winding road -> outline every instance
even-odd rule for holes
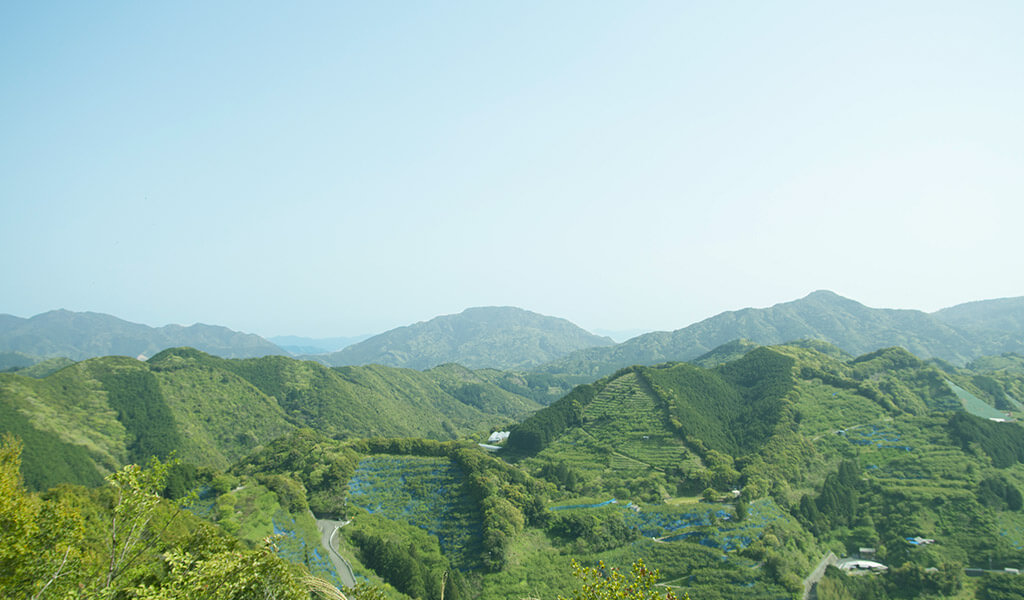
[[[344,587],[354,587],[356,583],[355,576],[351,566],[346,559],[339,554],[333,542],[338,530],[350,521],[340,521],[321,519],[316,520],[318,528],[321,533],[321,544],[328,552],[328,556],[335,568]]]

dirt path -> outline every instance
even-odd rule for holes
[[[319,519],[316,521],[317,526],[321,533],[321,545],[328,551],[328,556],[335,568],[343,585],[347,587],[354,587],[356,583],[354,573],[350,565],[346,559],[339,554],[333,541],[339,529],[349,521],[340,521]]]

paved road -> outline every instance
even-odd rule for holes
[[[803,582],[804,587],[803,600],[812,600],[817,598],[815,585],[822,577],[827,567],[828,566],[836,563],[838,559],[834,553],[830,552],[824,556],[815,569]]]
[[[321,544],[328,551],[328,556],[335,568],[343,585],[347,587],[354,587],[356,583],[354,573],[348,561],[338,553],[337,549],[333,542],[337,534],[338,529],[349,522],[347,521],[336,521],[332,520],[318,519],[316,522],[321,534]]]

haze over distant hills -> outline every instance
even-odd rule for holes
[[[1017,297],[969,302],[934,312],[933,316],[950,325],[968,329],[993,331],[1020,336],[1024,331],[1024,297]]]
[[[267,338],[271,342],[293,354],[299,355],[325,354],[339,351],[346,347],[364,340],[372,336],[369,334],[365,335],[342,337],[316,338],[297,336],[275,336]]]
[[[377,363],[383,365],[423,369],[446,363],[458,363],[471,368],[527,369],[559,358],[578,349],[612,345],[614,340],[592,334],[564,319],[542,315],[514,307],[479,307],[467,309],[460,314],[440,316],[428,321],[390,330],[322,358],[328,365],[337,366]]]
[[[199,324],[189,326],[171,325],[155,328],[127,321],[102,313],[54,310],[25,319],[5,314],[0,316],[0,349],[40,357],[60,356],[80,360],[98,356],[117,355],[135,357],[139,355],[152,356],[166,348],[188,346],[225,358],[242,358],[288,354],[284,350],[257,335],[237,332],[224,327]]]
[[[473,369],[534,370],[571,376],[579,380],[601,376],[629,365],[691,360],[730,341],[744,339],[757,344],[776,344],[806,339],[826,341],[854,356],[884,347],[899,346],[923,358],[939,358],[961,366],[978,357],[1024,351],[1024,297],[971,302],[929,313],[920,311],[871,308],[829,291],[817,291],[804,298],[767,307],[725,312],[675,331],[646,333],[617,344],[611,339],[588,332],[566,320],[512,307],[478,307],[388,331],[368,338],[302,338],[288,336],[276,337],[287,349],[256,335],[208,325],[150,327],[103,314],[56,310],[27,319],[0,314],[0,368],[24,368],[46,357],[62,356],[77,360],[106,355],[151,356],[166,348],[189,346],[220,357],[235,358],[296,354],[333,366],[374,364],[421,369],[454,362]],[[346,346],[333,354],[329,348]]]
[[[751,308],[725,312],[676,331],[647,333],[611,347],[580,350],[542,367],[542,371],[583,376],[598,376],[608,374],[619,368],[636,364],[653,364],[666,361],[688,361],[730,341],[742,338],[758,344],[777,344],[802,339],[816,339],[826,341],[854,355],[866,353],[883,347],[900,346],[921,357],[943,359],[959,365],[979,356],[1024,351],[1024,297],[973,302],[941,310],[931,314],[915,310],[874,309],[829,291],[816,291],[801,299],[761,309]]]

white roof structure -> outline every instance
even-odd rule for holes
[[[852,560],[842,561],[837,565],[840,569],[847,570],[872,570],[883,571],[888,570],[888,567],[883,564],[873,561],[860,559],[858,560]]]
[[[508,438],[510,434],[510,431],[496,431],[492,432],[488,439],[488,443],[495,443],[500,442]]]

